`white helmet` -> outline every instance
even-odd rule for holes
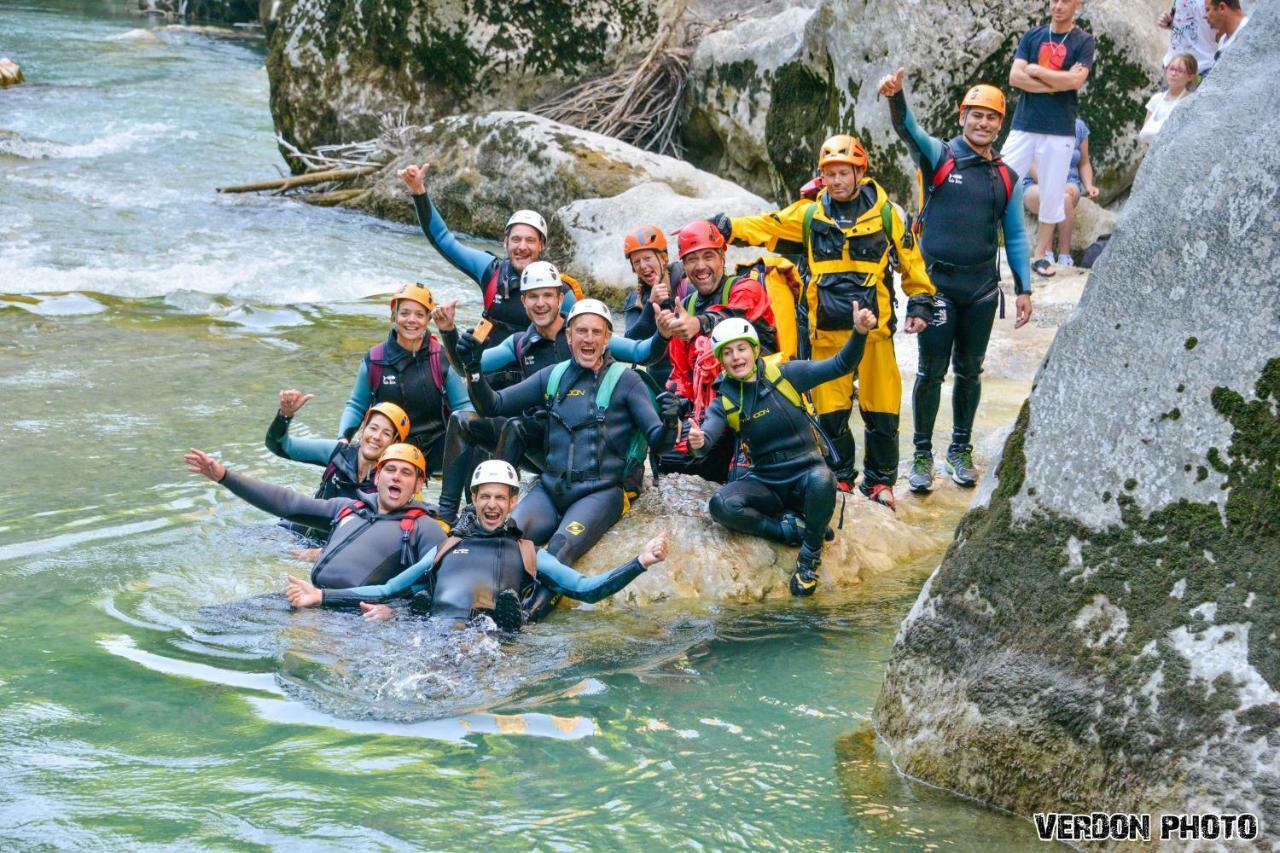
[[[540,214],[532,210],[522,209],[514,212],[508,220],[504,229],[504,235],[515,225],[522,224],[534,228],[541,236],[545,244],[548,239],[548,230],[546,221]]]
[[[610,310],[602,301],[595,299],[583,299],[575,302],[566,320],[566,325],[571,325],[576,317],[589,314],[597,315],[603,318],[611,331],[614,329]]]
[[[563,284],[558,269],[551,263],[544,261],[535,261],[527,265],[521,274],[520,283],[520,293],[545,288],[554,288],[559,290]]]
[[[471,479],[470,490],[474,492],[480,485],[496,483],[507,485],[518,491],[520,485],[519,477],[515,469],[510,463],[500,460],[489,460],[480,463],[476,468]]]
[[[760,343],[758,333],[751,323],[741,318],[731,318],[720,321],[712,330],[711,337],[714,357],[718,360],[723,348],[731,342],[745,340],[751,343],[752,347],[758,351],[760,347]]]

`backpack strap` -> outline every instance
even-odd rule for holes
[[[377,392],[381,384],[386,348],[385,341],[371,347],[367,355],[368,364],[367,377],[371,393],[376,397]]]
[[[808,255],[810,248],[812,224],[820,202],[815,201],[808,206],[804,215],[802,226],[802,241]]]
[[[731,429],[737,434],[740,430],[741,423],[740,420],[741,408],[728,397],[722,394],[721,398],[722,406],[725,411],[726,421]]]
[[[496,300],[499,281],[501,277],[501,273],[504,262],[495,258],[489,278],[486,281],[482,291],[484,308],[487,312]]]
[[[943,184],[954,170],[957,162],[949,147],[951,146],[947,146],[947,152],[944,159],[938,166],[934,172],[931,181],[930,192],[935,191]]]
[[[614,390],[627,368],[624,363],[615,361],[608,368],[597,389],[596,400],[596,408],[602,412],[608,409]]]
[[[352,503],[345,506],[340,509],[334,521],[335,525],[347,517],[366,507],[366,503],[362,500],[357,500]]]
[[[425,510],[415,507],[407,510],[399,522],[401,533],[401,553],[400,562],[402,567],[406,567],[412,562],[411,555],[410,539],[417,520],[427,514]]]
[[[995,165],[1004,185],[1006,193],[1006,206],[1011,200],[1014,187],[1014,183],[1011,171],[998,155],[995,159]]]
[[[534,542],[523,538],[516,541],[521,555],[525,571],[531,578],[536,578],[537,572],[537,561],[536,546]]]
[[[552,369],[549,375],[547,387],[545,393],[545,399],[554,403],[556,397],[557,397],[560,384],[571,363],[571,360],[566,360],[556,364]]]

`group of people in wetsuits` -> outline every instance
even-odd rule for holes
[[[853,135],[834,135],[820,146],[816,176],[786,208],[749,217],[718,215],[679,228],[673,262],[667,237],[656,225],[639,225],[624,235],[622,248],[637,278],[619,317],[546,260],[547,222],[531,209],[513,213],[504,231],[505,258],[461,245],[445,224],[426,190],[427,165],[400,172],[428,241],[482,291],[483,317],[473,329],[458,329],[454,304],[438,304],[427,286],[406,283],[392,296],[390,334],[365,354],[334,440],[292,439],[289,421],[311,396],[286,389],[267,435],[267,446],[280,456],[325,467],[313,498],[239,475],[197,449],[186,456],[188,466],[315,540],[321,548],[309,579],[290,577],[286,596],[294,606],[360,607],[370,619],[388,617],[388,601],[407,598],[415,612],[463,618],[486,614],[504,631],[540,617],[561,595],[590,602],[615,593],[667,554],[666,534],[649,541],[636,558],[603,575],[586,577],[571,567],[624,515],[642,486],[643,472],[694,474],[720,484],[709,503],[711,517],[728,528],[800,548],[789,588],[798,597],[814,593],[838,493],[857,490],[869,500],[894,511],[901,381],[894,350],[896,272],[907,297],[904,331],[921,336],[914,395],[915,449],[908,485],[921,494],[934,483],[933,428],[948,363],[955,377],[953,432],[945,469],[961,487],[977,484],[971,441],[982,363],[998,306],[1003,317],[999,264],[1001,234],[1014,280],[1018,327],[1031,318],[1029,247],[1021,217],[1021,183],[992,148],[1005,117],[1005,97],[996,86],[974,85],[959,104],[961,133],[946,142],[920,130],[907,104],[899,73],[880,81],[896,128],[922,172],[919,212],[910,220],[870,175],[867,151]],[[730,270],[725,261],[727,245],[757,245],[775,253]],[[863,472],[859,484],[850,419],[856,399],[865,429]],[[438,506],[427,506],[417,496],[432,475],[442,479]],[[522,496],[520,469],[537,475]]]

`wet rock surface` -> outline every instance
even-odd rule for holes
[[[1076,310],[1062,327],[992,477],[902,626],[877,706],[876,721],[903,772],[1015,811],[1253,812],[1265,827],[1280,821],[1280,653],[1280,346],[1276,338],[1280,301],[1271,273],[1280,254],[1280,216],[1274,80],[1280,71],[1280,9],[1263,6],[1186,111],[1175,114],[1143,163],[1129,202]]]

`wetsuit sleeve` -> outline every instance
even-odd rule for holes
[[[413,594],[418,586],[418,582],[431,568],[437,550],[434,546],[418,561],[385,583],[340,589],[322,589],[322,606],[338,608],[357,608],[360,602],[373,603],[381,603],[391,599]]]
[[[674,444],[676,428],[674,423],[669,427],[663,423],[646,388],[642,387],[644,380],[632,372],[627,375],[628,384],[626,388],[617,390],[625,393],[625,399],[633,424],[643,432],[650,448],[659,451],[669,450]]]
[[[661,358],[666,352],[667,340],[659,334],[655,333],[650,337],[643,340],[634,340],[630,338],[611,337],[608,350],[615,360],[632,364],[649,364]]]
[[[946,154],[946,144],[941,140],[931,136],[921,129],[915,119],[906,100],[905,92],[900,91],[889,99],[891,119],[895,132],[906,144],[910,155],[917,166],[927,175],[931,175]]]
[[[707,455],[712,449],[730,429],[728,424],[720,396],[716,396],[705,412],[704,420],[700,428],[705,433],[705,443],[702,449],[692,451],[695,456],[702,457]]]
[[[808,391],[821,384],[850,374],[858,367],[863,355],[867,336],[855,331],[848,336],[839,352],[829,358],[820,361],[794,360],[785,363],[780,366],[781,375],[786,379],[801,393]]]
[[[501,370],[516,364],[516,358],[515,343],[516,335],[511,335],[496,345],[484,350],[481,357],[481,369],[485,372],[491,372]]]
[[[445,384],[445,390],[450,410],[454,412],[463,411],[474,411],[474,406],[469,396],[467,384],[451,365],[446,367],[444,376]]]
[[[730,242],[736,245],[746,245],[761,246],[769,250],[785,254],[797,254],[803,251],[803,222],[806,209],[815,202],[802,199],[783,209],[762,215],[732,218]]]
[[[233,494],[259,509],[270,514],[311,527],[328,528],[336,514],[343,506],[353,503],[350,499],[340,498],[324,500],[309,497],[279,486],[265,482],[228,470],[220,483]]]
[[[544,401],[546,384],[549,374],[553,367],[548,367],[516,384],[500,391],[493,390],[482,373],[473,381],[469,382],[470,395],[476,411],[486,417],[517,415],[529,408],[539,405]]]
[[[656,315],[652,301],[648,299],[643,299],[641,313],[635,321],[625,332],[625,337],[630,339],[641,340],[651,337],[657,332]],[[636,296],[636,301],[640,302],[640,297]]]
[[[1014,182],[1014,188],[1004,214],[1002,227],[1008,261],[1014,280],[1014,290],[1016,294],[1031,294],[1030,244],[1023,214],[1023,200],[1024,190],[1021,179],[1011,172]]]
[[[351,395],[345,405],[343,413],[340,419],[338,434],[349,439],[359,426],[371,404],[373,395],[369,385],[368,373],[369,367],[368,355],[366,354],[358,371]]]
[[[602,575],[588,576],[566,566],[545,550],[538,550],[537,555],[537,572],[538,580],[557,594],[588,603],[597,602],[614,594],[624,588],[637,577],[646,571],[637,557]]]
[[[446,225],[428,195],[424,193],[412,197],[419,222],[425,235],[434,248],[453,266],[482,287],[489,267],[497,259],[490,253],[469,248],[460,243]]]

